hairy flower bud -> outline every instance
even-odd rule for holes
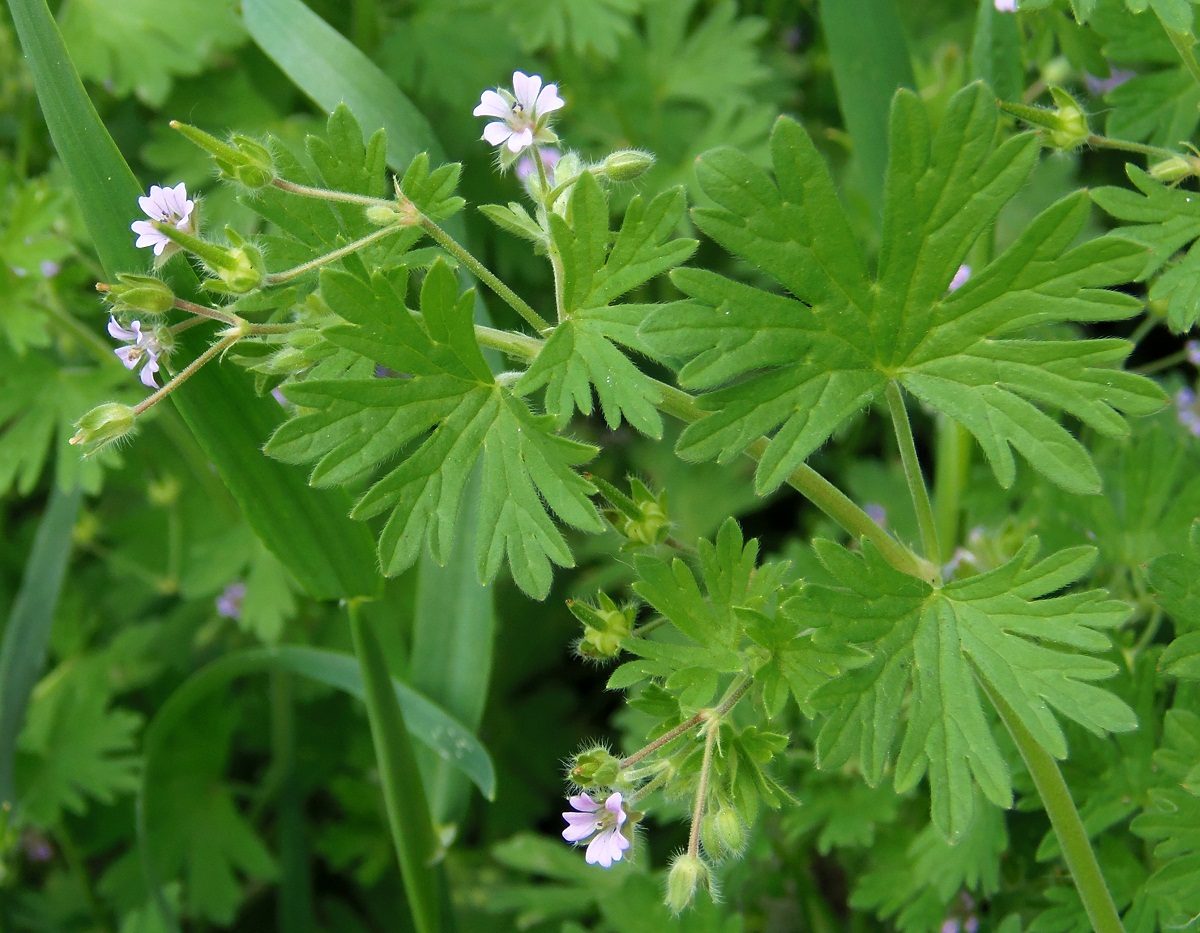
[[[1048,144],[1058,149],[1069,150],[1077,148],[1088,140],[1091,135],[1085,110],[1069,93],[1058,87],[1051,87],[1050,91],[1057,107],[1053,109],[1003,101],[999,103],[1001,109],[1034,126],[1040,127]]]
[[[88,412],[76,422],[77,432],[68,442],[72,445],[84,445],[90,448],[87,453],[94,453],[105,446],[131,434],[136,428],[136,413],[132,407],[120,403],[111,402],[100,405]]]
[[[1047,134],[1050,144],[1059,149],[1066,150],[1075,149],[1084,143],[1091,135],[1086,113],[1080,104],[1066,91],[1057,87],[1050,87],[1050,93],[1058,106],[1054,113],[1058,124]]]
[[[620,768],[619,760],[603,747],[595,747],[577,755],[570,769],[570,779],[579,786],[587,788],[600,787],[609,787],[616,781]]]
[[[1157,180],[1173,185],[1195,175],[1200,175],[1200,158],[1195,155],[1176,155],[1152,165],[1149,170],[1149,174]]]
[[[630,477],[630,489],[632,497],[626,495],[601,477],[588,476],[612,507],[601,512],[617,532],[628,539],[631,545],[646,546],[662,543],[668,537],[671,523],[668,516],[666,491],[655,494],[643,483],[635,477]]]
[[[711,881],[710,870],[704,861],[698,856],[682,853],[674,858],[668,876],[665,904],[671,912],[677,915],[690,905],[700,885],[710,888]]]
[[[234,135],[228,144],[195,127],[172,120],[170,125],[192,142],[212,155],[223,177],[251,189],[258,189],[270,185],[276,177],[273,158],[269,150],[260,143],[241,135]]]
[[[576,647],[582,656],[596,660],[606,660],[614,658],[620,653],[622,640],[630,636],[636,616],[636,606],[618,607],[607,595],[600,593],[598,599],[598,605],[594,606],[579,601],[569,600],[567,605],[572,614],[584,624],[584,635]]]
[[[99,283],[96,287],[112,305],[115,313],[128,315],[155,316],[164,314],[174,306],[175,296],[167,284],[154,276],[120,273],[116,285]]]
[[[609,155],[600,164],[597,169],[597,173],[610,180],[616,182],[632,181],[651,169],[655,163],[655,158],[651,153],[639,150],[620,150]]]

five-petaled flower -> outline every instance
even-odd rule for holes
[[[513,92],[503,88],[484,91],[479,104],[472,113],[477,116],[497,118],[485,126],[482,138],[492,145],[506,149],[513,156],[536,144],[554,144],[558,139],[549,128],[549,114],[565,106],[565,101],[558,95],[557,84],[542,85],[542,77],[517,71],[513,75]]]
[[[630,840],[623,834],[622,829],[628,818],[621,794],[615,791],[601,804],[585,793],[570,797],[569,802],[575,812],[563,812],[563,817],[569,825],[561,832],[564,839],[573,843],[582,842],[595,834],[587,848],[585,858],[586,862],[608,868],[616,861],[620,861],[631,844]]]
[[[143,331],[140,321],[133,321],[130,328],[122,327],[115,319],[110,317],[108,332],[115,339],[129,344],[118,348],[114,352],[128,369],[135,369],[144,358],[145,362],[140,373],[140,380],[149,388],[158,388],[154,376],[159,370],[159,355],[163,352],[163,348],[153,331]]]
[[[192,215],[195,204],[193,200],[188,199],[185,183],[181,182],[173,188],[163,188],[156,185],[151,187],[148,196],[139,197],[139,205],[151,221],[139,220],[131,224],[132,231],[138,235],[135,245],[139,248],[152,246],[155,256],[161,257],[166,250],[168,255],[177,248],[167,236],[153,226],[152,221],[169,224],[184,232],[193,233]]]

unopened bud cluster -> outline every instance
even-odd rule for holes
[[[671,524],[668,513],[666,492],[654,493],[643,483],[635,477],[630,478],[631,496],[627,496],[612,484],[599,477],[591,476],[591,480],[598,488],[610,507],[601,511],[606,520],[634,546],[648,546],[663,543],[668,538]]]
[[[636,607],[631,605],[620,607],[602,592],[598,598],[598,605],[593,606],[583,602],[571,600],[567,603],[569,610],[584,625],[584,634],[575,647],[581,656],[594,660],[611,660],[620,653],[622,641],[631,635],[636,617]]]

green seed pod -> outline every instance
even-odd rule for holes
[[[95,407],[76,422],[77,433],[68,441],[72,445],[83,445],[89,448],[87,454],[94,453],[111,443],[130,435],[136,428],[136,413],[132,407],[120,403],[110,402]]]
[[[144,316],[156,316],[164,314],[174,306],[175,296],[167,284],[154,276],[120,273],[116,285],[96,286],[113,306],[113,312]]]

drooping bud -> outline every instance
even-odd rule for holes
[[[164,314],[174,306],[175,296],[167,284],[157,277],[126,273],[120,273],[116,285],[98,283],[96,287],[112,305],[114,313],[142,316],[156,316]]]
[[[723,856],[740,854],[743,850],[746,842],[745,832],[741,819],[733,808],[727,805],[723,805],[707,814],[704,819],[710,823],[709,832],[704,842],[710,854]]]
[[[273,158],[269,150],[260,143],[241,135],[234,135],[228,144],[195,127],[172,120],[170,125],[192,142],[212,155],[223,177],[247,188],[258,189],[270,185],[276,177]]]
[[[72,445],[83,445],[88,448],[87,455],[97,452],[105,446],[131,434],[136,428],[136,413],[132,407],[121,403],[109,402],[100,405],[88,412],[76,422],[77,432],[68,442]]]
[[[584,624],[584,635],[576,647],[581,656],[595,660],[610,660],[620,653],[622,640],[630,637],[636,617],[636,607],[631,605],[619,607],[604,593],[598,595],[598,605],[593,606],[581,601],[569,600],[567,605],[572,614]]]
[[[621,150],[611,154],[604,159],[596,169],[598,174],[614,182],[623,182],[635,180],[653,167],[656,161],[655,157],[651,153],[640,150]]]
[[[570,779],[579,786],[587,788],[611,786],[617,779],[620,768],[619,760],[603,747],[595,747],[577,755],[570,769]]]
[[[678,915],[691,904],[699,887],[711,888],[711,875],[708,866],[700,857],[682,852],[673,859],[668,877],[665,904],[673,914]]]

